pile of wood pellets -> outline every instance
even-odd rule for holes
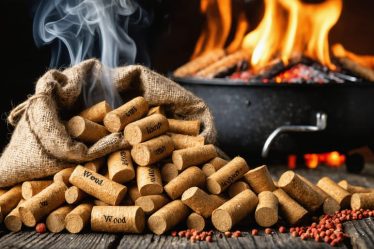
[[[265,233],[272,233],[277,225],[280,233],[287,232],[286,225],[293,236],[299,236],[303,239],[313,238],[317,241],[324,241],[333,245],[340,243],[344,237],[341,223],[346,220],[363,218],[373,216],[374,202],[374,190],[349,184],[345,179],[337,183],[327,177],[323,177],[315,184],[292,171],[287,171],[275,182],[265,165],[251,169],[243,158],[238,156],[230,160],[222,159],[213,144],[205,144],[204,137],[200,136],[201,124],[200,120],[180,120],[167,118],[163,106],[150,107],[144,97],[136,97],[113,111],[105,101],[100,102],[71,118],[66,124],[66,129],[73,138],[90,145],[112,132],[123,132],[124,138],[132,147],[114,152],[103,158],[65,169],[55,174],[52,179],[29,181],[6,190],[0,190],[0,219],[10,231],[20,231],[22,226],[35,227],[42,232],[44,223],[50,232],[57,233],[66,230],[71,233],[86,231],[118,233],[141,233],[149,231],[159,235],[170,231],[173,236],[187,237],[193,242],[200,240],[212,241],[212,231],[204,231],[211,228],[221,232],[226,236],[241,236],[241,231],[231,232],[236,226],[250,221],[265,229]],[[299,226],[321,215],[324,214],[310,226]],[[188,227],[189,229],[177,232],[175,228]],[[258,230],[254,228],[250,233],[257,236]]]

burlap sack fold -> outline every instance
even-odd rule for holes
[[[3,152],[0,159],[0,187],[10,186],[23,181],[45,177],[54,174],[63,168],[68,167],[104,156],[114,151],[130,147],[124,139],[122,133],[115,133],[108,135],[89,147],[82,143],[71,138],[68,134],[60,115],[61,110],[68,110],[72,108],[81,94],[82,87],[92,76],[100,73],[102,66],[98,60],[90,59],[63,71],[50,70],[39,79],[36,85],[35,94],[14,109],[8,117],[8,122],[16,126],[9,143]],[[216,132],[212,115],[205,103],[200,99],[174,82],[140,65],[132,65],[113,69],[112,74],[114,87],[123,95],[130,89],[137,88],[151,105],[165,105],[170,106],[176,118],[183,118],[188,120],[197,119],[201,120],[203,127],[201,135],[206,138],[207,143],[215,143]]]

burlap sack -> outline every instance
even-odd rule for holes
[[[23,181],[45,177],[54,174],[64,168],[95,159],[117,150],[129,147],[128,143],[124,140],[122,133],[115,133],[108,135],[89,147],[84,144],[73,139],[68,135],[61,117],[61,111],[73,109],[82,91],[82,85],[94,75],[98,75],[102,68],[101,63],[93,58],[63,71],[50,70],[39,79],[36,85],[35,94],[14,109],[8,117],[8,122],[16,126],[11,139],[0,158],[0,187],[10,186]],[[212,115],[205,103],[191,93],[172,81],[142,66],[134,65],[113,69],[112,76],[114,85],[123,96],[130,89],[139,91],[151,105],[166,105],[171,107],[176,118],[193,119],[202,120],[203,128],[201,135],[206,138],[207,143],[215,143],[216,132]]]

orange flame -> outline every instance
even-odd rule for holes
[[[253,69],[258,69],[265,66],[274,59],[280,59],[287,64],[292,58],[304,55],[316,60],[334,70],[335,68],[330,59],[329,50],[328,35],[330,30],[335,24],[339,18],[342,10],[342,0],[327,0],[317,3],[307,3],[300,0],[264,0],[265,8],[264,16],[257,27],[252,31],[246,34],[249,25],[243,10],[239,13],[232,14],[231,0],[201,0],[200,10],[206,17],[206,22],[201,34],[196,44],[192,59],[202,55],[213,50],[224,49],[229,54],[241,49],[248,50],[250,57],[250,63]],[[235,35],[231,42],[227,45],[230,34],[233,25],[233,18],[237,20],[235,30]]]
[[[200,12],[206,15],[206,22],[202,32],[196,44],[194,52],[191,59],[193,59],[207,52],[218,49],[223,49],[227,38],[229,34],[231,25],[231,0],[201,0],[200,5]]]
[[[288,63],[293,56],[305,55],[316,60],[332,69],[336,68],[331,62],[329,54],[328,34],[330,30],[337,21],[342,11],[342,0],[327,0],[321,3],[306,3],[299,0],[265,0],[265,11],[264,16],[257,28],[245,36],[242,47],[252,51],[251,64],[255,69],[263,67],[275,58],[280,58],[284,63]]]

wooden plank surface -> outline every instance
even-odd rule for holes
[[[292,237],[288,234],[273,233],[272,235],[266,235],[261,232],[259,236],[252,236],[246,231],[243,232],[243,236],[239,238],[218,238],[219,233],[214,234],[212,243],[202,242],[192,243],[185,238],[179,238],[168,235],[159,236],[151,234],[139,235],[129,235],[97,233],[70,234],[66,233],[54,234],[50,233],[40,234],[35,233],[32,229],[24,229],[25,231],[17,233],[8,233],[2,227],[0,230],[0,249],[13,248],[30,248],[34,249],[51,248],[55,249],[70,248],[90,248],[105,249],[146,248],[154,249],[175,248],[197,248],[202,249],[215,248],[226,249],[249,248],[288,248],[292,249],[303,248],[311,249],[322,248],[332,248],[328,245],[321,242],[316,242],[311,240],[303,241],[299,238]],[[362,175],[348,174],[344,168],[335,168],[319,167],[318,170],[299,169],[295,170],[315,182],[323,176],[329,176],[335,180],[347,179],[354,184],[358,184],[370,187],[374,187],[374,164],[366,168]],[[365,249],[374,248],[374,223],[373,219],[365,219],[360,221],[350,221],[344,223],[344,229],[346,233],[350,234],[351,240],[335,248],[361,248]],[[273,176],[277,178],[288,169],[284,167],[271,167],[270,170]]]
[[[274,248],[295,249],[302,248],[313,249],[322,248],[326,249],[331,247],[324,243],[311,240],[304,241],[299,238],[294,238],[287,233],[281,234],[277,232],[270,235],[260,232],[259,236],[253,236],[246,232],[242,232],[242,237],[234,238],[219,237],[219,233],[214,234],[212,243],[202,242],[192,243],[185,238],[173,237],[169,235],[158,236],[153,234],[137,235],[123,235],[117,234],[95,233],[71,234],[63,233],[55,234],[51,233],[39,234],[30,229],[26,231],[6,234],[0,238],[0,249],[17,248],[25,248],[36,249],[51,248],[55,249],[70,248],[120,249],[133,248],[161,249],[168,248],[188,248],[205,249],[214,248],[227,249],[250,248]],[[371,217],[360,221],[350,221],[344,223],[344,229],[346,233],[350,234],[351,240],[335,248],[347,249],[350,248],[360,248],[367,249],[374,248],[374,221]]]

